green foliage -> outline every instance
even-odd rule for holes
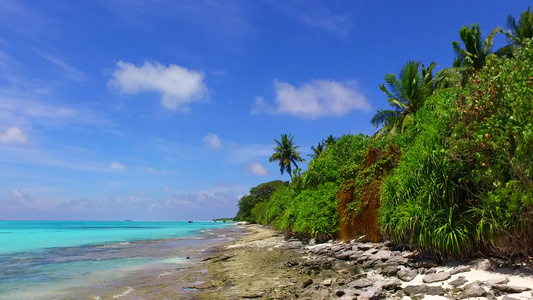
[[[354,135],[348,134],[336,140],[331,136],[323,142],[327,145],[325,150],[311,161],[308,170],[302,173],[295,172],[290,186],[280,188],[273,194],[268,203],[265,222],[280,230],[289,231],[308,235],[333,236],[338,230],[338,217],[335,197],[341,182],[347,178],[353,177],[358,164],[362,162],[368,146],[368,137],[362,134]]]
[[[451,115],[451,109],[454,93],[449,91],[440,91],[429,99],[427,105],[415,115],[414,126],[408,130],[419,132],[398,166],[382,185],[382,206],[380,212],[380,223],[385,233],[398,242],[408,242],[426,251],[430,251],[443,255],[462,255],[462,249],[467,249],[472,237],[465,230],[462,223],[455,222],[462,218],[460,207],[461,192],[453,178],[453,166],[449,158],[449,151],[446,146],[445,139]],[[446,237],[447,242],[436,239]]]
[[[490,60],[482,71],[472,77],[471,83],[457,102],[452,137],[450,144],[457,169],[467,174],[461,178],[461,187],[470,192],[468,203],[476,221],[476,236],[480,244],[498,246],[504,238],[508,245],[510,241],[520,243],[524,242],[524,236],[520,232],[528,229],[529,220],[533,217],[530,211],[533,197],[533,73],[533,46],[531,41],[525,41],[525,47],[516,50],[514,59]]]
[[[386,180],[382,187],[382,206],[380,210],[380,223],[385,233],[397,241],[410,243],[423,250],[433,252],[443,256],[466,256],[477,250],[500,251],[504,255],[527,254],[533,243],[533,239],[527,234],[532,228],[533,182],[531,177],[533,172],[533,78],[533,48],[530,40],[525,47],[517,50],[513,59],[488,59],[485,67],[471,77],[470,81],[463,90],[441,91],[429,99],[425,107],[416,114],[413,127],[408,130],[414,138],[399,165]]]
[[[282,134],[280,141],[273,139],[276,144],[273,155],[269,158],[269,162],[279,161],[280,171],[282,175],[286,171],[292,177],[292,165],[294,164],[295,168],[298,168],[297,162],[306,162],[302,157],[301,159],[300,153],[296,150],[300,147],[294,144],[294,137],[286,134]]]
[[[294,215],[293,231],[313,235],[321,234],[332,235],[338,231],[338,217],[335,198],[338,186],[332,181],[320,186],[315,190],[306,190],[299,194],[293,201],[291,214]]]
[[[381,125],[385,126],[377,133],[392,133],[403,132],[406,126],[411,122],[413,114],[423,105],[428,96],[432,94],[435,86],[435,82],[432,72],[434,67],[436,67],[436,63],[431,63],[427,69],[420,62],[410,61],[400,70],[398,78],[393,74],[387,74],[384,78],[386,85],[381,85],[380,89],[387,95],[387,99],[392,109],[386,110],[378,110],[370,122],[377,128]],[[421,72],[418,71],[421,65]]]
[[[321,143],[318,143],[317,147],[312,146],[311,149],[313,152],[312,154],[308,154],[309,157],[314,158],[315,158],[322,153],[325,148],[325,144],[323,142],[319,142]]]
[[[518,21],[511,15],[509,15],[507,21],[507,25],[509,29],[509,32],[505,32],[509,42],[516,45],[522,45],[526,42],[524,41],[533,39],[533,12],[530,11],[530,6],[528,9],[522,12],[520,16]]]
[[[292,202],[296,194],[293,188],[288,186],[281,186],[277,191],[273,193],[268,204],[266,215],[266,223],[271,224],[275,228],[285,231],[290,229],[294,221],[294,213],[292,205]]]
[[[252,209],[251,212],[251,218],[257,223],[264,225],[268,224],[267,221],[267,217],[268,201],[258,202]]]
[[[456,53],[457,60],[460,64],[461,67],[468,67],[479,71],[485,64],[487,58],[492,52],[492,46],[495,35],[502,32],[501,28],[497,27],[483,40],[481,30],[478,24],[472,24],[470,27],[464,26],[460,29],[459,34],[464,47],[464,49],[461,48],[460,43],[456,41],[452,42],[454,52]]]
[[[251,188],[249,194],[244,196],[240,199],[238,204],[239,208],[236,218],[239,221],[245,221],[254,222],[252,214],[252,210],[256,204],[267,201],[277,188],[285,184],[283,181],[277,180],[261,184],[255,187]]]
[[[533,43],[530,38],[509,39],[513,44],[512,55],[492,56],[492,39],[501,31],[497,28],[483,41],[478,24],[460,29],[463,49],[458,42],[452,43],[457,56],[453,68],[445,69],[432,78],[433,63],[426,69],[417,62],[409,62],[401,71],[398,78],[390,74],[385,77],[386,86],[381,86],[393,109],[389,111],[378,111],[372,122],[384,126],[382,131],[396,134],[377,134],[370,138],[364,135],[345,135],[337,140],[332,136],[318,144],[307,171],[302,172],[296,165],[299,157],[291,135],[282,135],[271,161],[280,161],[281,172],[288,171],[292,178],[291,184],[273,184],[254,188],[239,203],[238,219],[268,224],[280,230],[321,237],[329,237],[339,233],[362,232],[357,228],[347,228],[348,221],[340,224],[337,209],[342,209],[341,217],[352,220],[351,225],[364,227],[372,222],[375,235],[379,238],[374,211],[379,208],[379,229],[391,239],[443,257],[467,257],[479,251],[527,257],[533,253]],[[521,15],[518,23],[513,20],[510,36],[528,36],[533,20],[529,9]],[[367,224],[356,224],[354,215]]]
[[[313,159],[309,164],[308,170],[302,175],[305,189],[315,189],[320,185],[329,182],[333,182],[339,185],[346,179],[351,178],[355,175],[355,170],[358,164],[363,161],[368,145],[368,136],[361,134],[355,135],[347,134],[338,139],[335,143],[328,145],[321,155]]]

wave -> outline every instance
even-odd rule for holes
[[[126,291],[125,291],[122,293],[115,295],[113,295],[113,299],[117,299],[120,298],[125,297],[129,294],[134,291],[134,289],[130,287],[127,287]]]

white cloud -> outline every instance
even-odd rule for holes
[[[27,143],[28,139],[26,134],[18,127],[11,127],[4,130],[6,131],[0,132],[0,142],[3,143],[10,144],[8,143],[18,144],[22,144]]]
[[[156,92],[161,94],[161,102],[164,108],[185,111],[189,110],[188,105],[192,102],[208,100],[208,91],[204,81],[204,73],[195,70],[191,70],[172,64],[165,66],[158,62],[153,62],[145,61],[143,65],[138,67],[131,63],[120,61],[117,64],[117,69],[113,72],[108,84],[123,93],[130,94],[137,94],[143,92]]]
[[[110,123],[100,118],[91,110],[85,109],[72,108],[44,100],[38,100],[28,99],[27,97],[9,96],[2,95],[3,90],[0,90],[0,127],[5,127],[15,125],[22,127],[46,127],[76,123],[86,125],[101,126],[110,130]]]
[[[111,163],[109,167],[112,170],[123,170],[125,169],[125,165],[120,163],[116,161],[115,161],[111,162]]]
[[[265,176],[269,174],[269,173],[264,166],[257,162],[253,162],[253,163],[248,164],[248,170],[253,174],[259,176]]]
[[[212,149],[217,149],[221,148],[222,144],[221,141],[217,135],[213,133],[208,133],[204,138],[204,143],[205,147]]]
[[[230,148],[227,153],[228,155],[228,161],[231,163],[236,163],[240,164],[263,159],[263,158],[271,156],[273,152],[273,145],[249,144],[245,145],[239,144],[235,144],[228,147]]]
[[[274,105],[267,103],[262,97],[257,97],[253,106],[252,113],[258,113],[263,112],[273,114],[286,114],[295,116],[306,119],[313,119],[330,116],[335,117],[343,117],[354,109],[369,111],[371,108],[364,95],[359,92],[355,81],[340,82],[331,80],[313,80],[298,87],[292,85],[275,79],[274,85],[276,96]]]

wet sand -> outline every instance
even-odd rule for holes
[[[95,286],[88,288],[89,294],[79,296],[90,299],[163,299],[197,299],[196,294],[198,290],[193,286],[202,284],[208,275],[204,260],[220,250],[223,246],[231,243],[243,236],[247,232],[243,226],[231,226],[226,228],[213,230],[213,237],[192,243],[186,248],[183,244],[169,245],[163,246],[173,250],[176,259],[150,264],[129,270],[112,282],[108,288]],[[105,292],[94,295],[95,289],[105,288]]]

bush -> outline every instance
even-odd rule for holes
[[[533,238],[530,233],[533,228],[531,224],[533,199],[533,53],[532,41],[528,41],[526,46],[516,51],[514,59],[490,60],[482,71],[473,76],[470,83],[458,100],[453,121],[453,131],[450,143],[452,158],[456,164],[456,168],[462,171],[465,175],[460,183],[461,187],[469,192],[468,202],[476,224],[475,230],[478,243],[484,247],[505,256],[516,254],[527,255],[533,251]]]
[[[315,189],[320,185],[330,182],[341,184],[345,179],[355,177],[355,171],[359,163],[363,161],[365,153],[368,147],[368,136],[361,134],[355,135],[347,134],[338,139],[334,144],[328,145],[324,151],[310,162],[308,169],[303,175],[304,186],[308,189]]]
[[[321,185],[315,190],[306,190],[299,194],[293,201],[292,206],[294,217],[293,231],[298,233],[309,234],[313,236],[317,236],[321,235],[332,236],[338,231],[338,216],[336,206],[335,196],[338,188],[337,184],[333,182],[329,182]]]
[[[533,185],[532,180],[533,162],[533,49],[530,41],[527,47],[518,50],[514,59],[490,59],[484,68],[472,76],[465,89],[456,91],[440,91],[429,99],[424,108],[416,114],[415,121],[407,133],[415,137],[399,165],[386,180],[382,187],[382,206],[380,210],[380,225],[385,233],[398,242],[410,243],[422,250],[433,252],[443,256],[467,256],[478,250],[510,256],[519,254],[525,256],[533,252],[532,220],[533,214]]]
[[[458,187],[454,179],[454,172],[445,138],[449,130],[448,126],[451,115],[450,109],[456,94],[449,91],[441,91],[428,99],[425,107],[420,110],[415,116],[413,124],[407,131],[414,131],[418,134],[404,155],[399,165],[385,181],[381,190],[382,204],[380,211],[380,224],[385,234],[397,242],[409,243],[422,250],[444,255],[464,256],[472,242],[473,236],[462,224],[455,221],[464,217],[463,213],[465,209],[460,208],[462,192]]]
[[[286,186],[282,186],[272,194],[268,203],[266,214],[266,222],[271,225],[275,228],[282,230],[289,230],[292,226],[294,220],[294,216],[292,208],[292,202],[295,197],[295,193],[292,187]]]
[[[251,217],[254,222],[264,225],[268,224],[267,221],[267,214],[266,216],[268,205],[268,201],[264,201],[256,204],[251,211]]]
[[[252,210],[256,204],[267,201],[277,188],[285,184],[282,180],[277,180],[261,184],[255,187],[251,188],[249,194],[244,196],[240,199],[238,204],[239,208],[236,218],[239,221],[244,221],[255,222],[255,221],[252,215]]]

